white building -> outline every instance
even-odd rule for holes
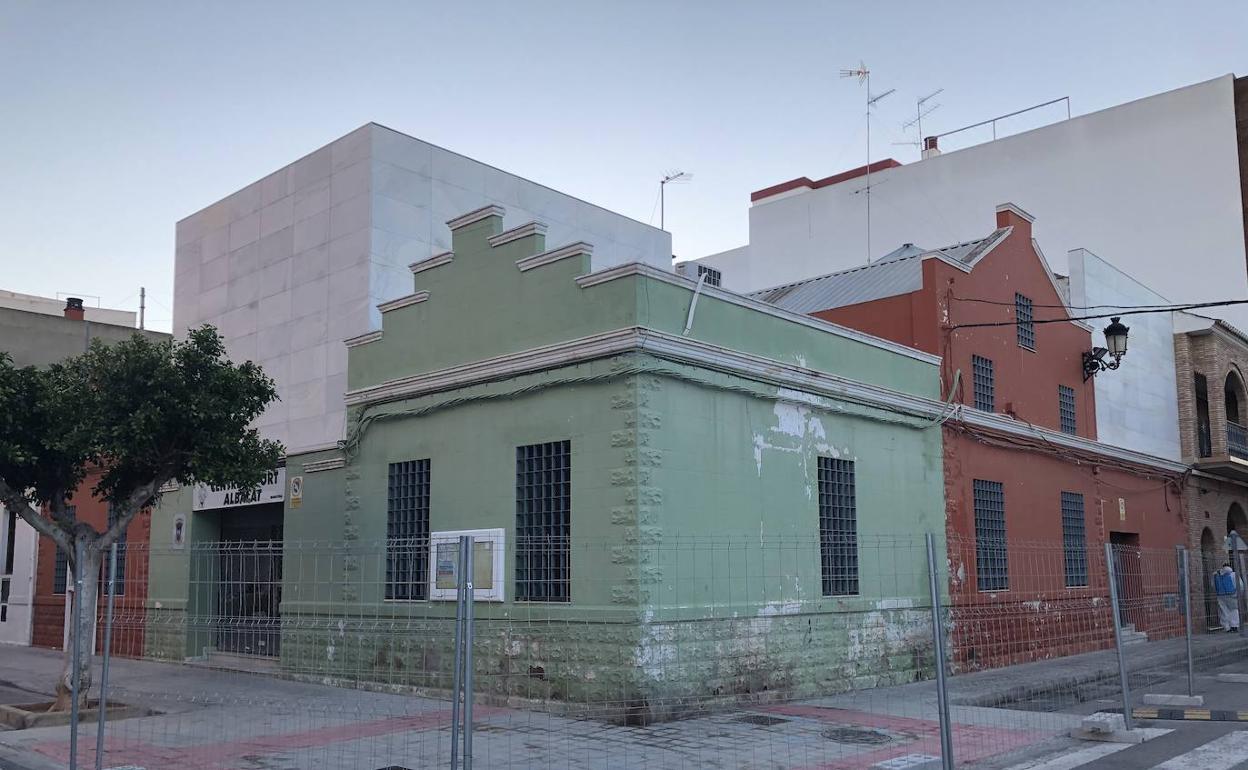
[[[1141,313],[1124,316],[1121,320],[1130,327],[1128,352],[1119,369],[1098,374],[1096,381],[1096,419],[1098,440],[1174,461],[1182,461],[1174,342],[1175,313]],[[1169,305],[1169,300],[1084,248],[1069,252],[1069,304],[1076,308],[1087,307],[1096,309],[1073,313],[1103,314],[1148,305]],[[1106,319],[1092,321],[1098,331],[1106,325]]]
[[[34,583],[37,553],[38,533],[15,513],[0,505],[0,644],[13,644],[28,645],[31,639],[33,614]]]
[[[62,298],[50,298],[4,290],[0,290],[0,308],[7,308],[54,316],[63,316],[66,301]],[[105,308],[84,303],[85,321],[135,328],[137,324],[137,314],[133,311]]]
[[[377,304],[411,293],[413,280],[407,265],[450,249],[449,219],[491,203],[505,207],[510,221],[538,220],[548,225],[548,242],[588,241],[594,245],[594,269],[635,260],[670,270],[671,244],[668,233],[376,124],[368,124],[177,223],[173,334],[207,322],[219,327],[235,360],[256,360],[276,382],[281,399],[258,422],[265,436],[282,441],[290,454],[329,447],[342,437],[347,356],[343,340],[381,328]]]
[[[1161,287],[1175,303],[1248,297],[1241,169],[1248,165],[1248,135],[1237,137],[1236,92],[1245,103],[1248,80],[1226,76],[905,165],[877,162],[871,176],[871,258],[878,258],[903,243],[955,243],[980,233],[982,213],[1003,199],[1015,201],[1036,216],[1036,237],[1053,256],[1053,269],[1067,273],[1064,254],[1079,247],[1104,255],[1148,286]],[[723,286],[740,291],[753,291],[861,265],[867,258],[867,190],[861,170],[815,181],[802,177],[755,193],[749,211],[749,244],[698,260],[721,271]],[[1248,329],[1248,309],[1226,309],[1225,317]]]

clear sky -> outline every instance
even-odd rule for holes
[[[897,90],[881,102],[873,122],[873,157],[917,158],[901,125],[913,115],[917,97],[943,87],[923,128],[934,134],[1065,95],[1076,115],[1231,72],[1248,75],[1248,3],[1238,2],[712,2],[365,2],[63,2],[0,0],[0,288],[52,296],[59,292],[99,296],[104,306],[137,308],[138,286],[148,287],[151,326],[170,327],[174,222],[370,120],[381,123],[657,226],[657,180],[670,168],[691,171],[693,182],[669,188],[667,222],[679,258],[700,256],[746,243],[749,192],[797,176],[822,177],[865,162],[863,87],[837,73],[862,61],[873,70],[873,91]],[[1032,119],[1064,118],[1063,106]]]

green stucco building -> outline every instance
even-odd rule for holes
[[[905,681],[924,675],[930,639],[921,533],[944,531],[936,358],[770,306],[637,262],[592,271],[590,243],[548,246],[539,222],[506,229],[502,208],[492,205],[451,220],[452,250],[412,264],[413,293],[381,305],[382,330],[348,340],[347,432],[339,448],[288,457],[285,502],[254,506],[259,515],[282,518],[280,577],[251,576],[281,582],[263,648],[289,673],[345,682],[445,689],[450,675],[452,602],[437,580],[449,567],[437,546],[465,530],[478,533],[476,657],[478,691],[506,701],[541,700],[622,719],[664,719],[726,699],[788,697]],[[149,653],[173,658],[211,653],[221,609],[223,551],[216,526],[191,514],[188,544],[152,554],[153,604],[148,627]],[[170,493],[157,516],[187,515],[191,489]]]

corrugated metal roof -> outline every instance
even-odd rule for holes
[[[805,313],[864,302],[918,290],[922,285],[921,259],[914,255],[877,263],[843,272],[756,292],[750,296],[794,312]]]
[[[938,249],[930,250],[907,243],[869,265],[754,292],[750,296],[794,312],[809,313],[832,308],[846,306],[916,291],[922,288],[922,257],[938,254],[946,258],[966,264],[972,263],[1002,240],[1010,230],[1002,227],[985,237]]]

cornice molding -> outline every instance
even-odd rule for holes
[[[502,232],[487,239],[491,247],[498,247],[516,240],[535,235],[544,235],[547,230],[547,224],[536,221],[531,221],[516,227]]]
[[[383,314],[388,312],[394,310],[427,301],[430,295],[429,291],[419,291],[412,294],[397,298],[377,305],[378,310]]]
[[[410,271],[414,274],[418,273],[447,264],[453,261],[454,255],[452,251],[445,251],[415,262],[409,264]]]
[[[582,241],[569,244],[515,261],[517,268],[522,272],[553,263],[571,257],[583,255],[593,255],[593,245]]]

